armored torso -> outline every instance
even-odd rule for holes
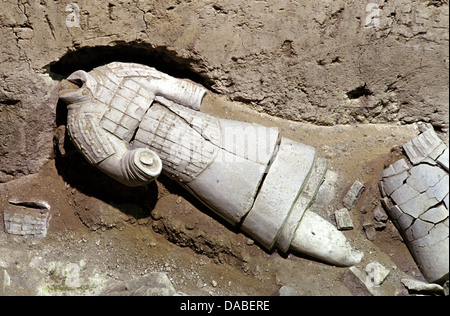
[[[100,125],[102,128],[126,142],[130,142],[144,115],[151,105],[155,95],[151,90],[148,83],[150,78],[159,79],[160,77],[157,71],[152,68],[140,65],[133,67],[125,67],[120,63],[114,63],[94,69],[91,73],[97,80],[97,88],[94,97],[97,101],[105,105],[105,111],[100,120]]]
[[[165,173],[181,182],[190,182],[209,165],[217,154],[220,144],[221,137],[220,126],[217,118],[189,109],[162,98],[157,98],[154,104],[145,115],[136,134],[134,146],[141,147],[147,147],[154,151],[160,156],[163,163]]]

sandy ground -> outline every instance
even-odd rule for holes
[[[78,153],[65,157],[55,156],[40,173],[0,185],[0,220],[4,210],[13,207],[7,202],[14,198],[21,200],[45,200],[51,205],[51,219],[47,237],[40,239],[9,235],[0,229],[0,274],[5,269],[10,279],[10,286],[4,290],[7,295],[91,295],[104,293],[104,286],[131,279],[156,271],[166,272],[177,291],[190,295],[278,295],[281,287],[288,286],[296,295],[354,295],[342,280],[348,268],[335,267],[295,254],[283,255],[264,251],[248,237],[236,231],[193,198],[175,183],[163,176],[145,188],[125,188],[88,165]],[[333,212],[342,207],[341,200],[355,180],[363,182],[366,188],[357,205],[350,211],[355,227],[344,233],[354,247],[364,252],[364,260],[356,266],[363,270],[368,263],[377,261],[391,271],[381,288],[383,295],[407,295],[400,279],[406,276],[422,280],[421,274],[392,223],[388,220],[386,229],[378,232],[374,242],[367,240],[362,224],[373,217],[373,210],[380,205],[377,182],[386,164],[394,162],[400,152],[397,148],[418,134],[417,126],[377,125],[361,125],[322,127],[287,121],[258,113],[236,102],[229,102],[224,97],[212,96],[205,100],[203,111],[221,117],[252,122],[279,129],[284,136],[316,147],[319,155],[328,158],[329,169],[338,175],[334,203],[322,208],[321,212],[331,220]]]

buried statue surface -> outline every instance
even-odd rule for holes
[[[62,82],[59,97],[68,104],[68,130],[73,143],[89,162],[113,178],[129,186],[139,186],[151,182],[162,172],[173,178],[200,200],[229,223],[240,228],[268,250],[276,248],[283,252],[292,250],[335,265],[350,266],[360,262],[363,255],[350,246],[342,232],[318,215],[308,210],[326,174],[326,161],[317,156],[314,148],[280,136],[276,130],[253,124],[217,118],[199,111],[206,92],[204,88],[189,81],[174,78],[149,67],[137,64],[114,62],[88,72],[78,70]]]

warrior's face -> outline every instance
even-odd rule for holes
[[[59,93],[59,97],[68,104],[81,103],[87,100],[93,96],[96,90],[97,86],[97,80],[92,76],[86,72],[81,70],[75,72],[69,76],[66,80],[61,82],[62,88]]]

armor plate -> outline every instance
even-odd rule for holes
[[[217,145],[220,141],[220,131],[218,122],[216,118],[197,112],[176,104],[170,101],[165,100],[164,102],[167,106],[155,102],[144,117],[137,132],[135,140],[135,146],[140,147],[147,147],[154,151],[160,156],[164,166],[164,171],[181,182],[190,182],[208,166],[216,155],[219,149]],[[157,98],[161,102],[163,98]]]
[[[96,124],[96,120],[94,119],[92,114],[81,113],[77,115],[69,112],[68,119],[68,130],[71,137],[76,146],[91,164],[97,164],[114,154],[115,152],[114,148],[108,139],[108,137],[102,129]]]

